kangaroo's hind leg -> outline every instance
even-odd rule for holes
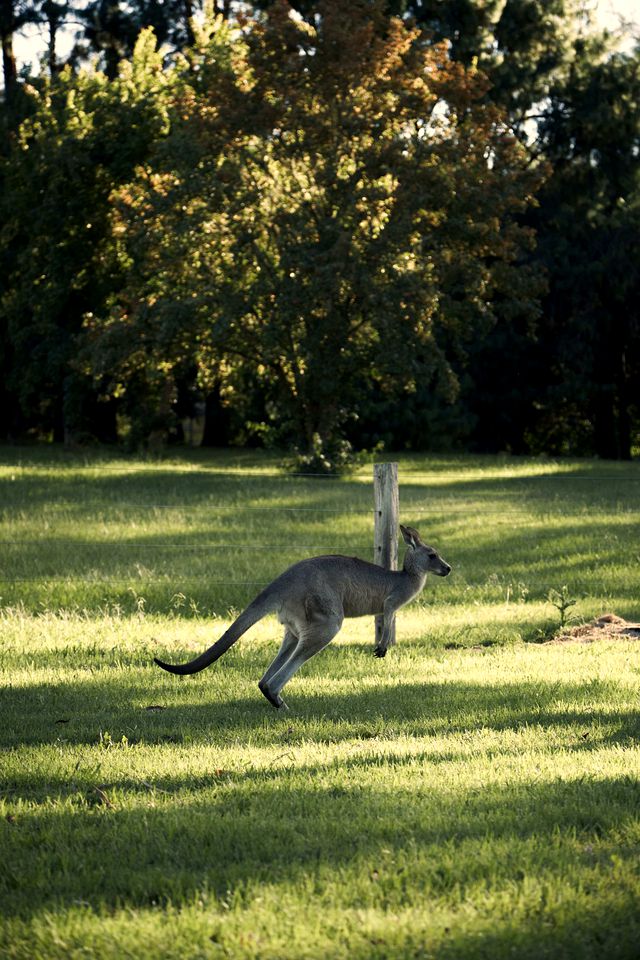
[[[329,617],[317,616],[309,623],[305,627],[296,646],[289,657],[278,670],[271,675],[262,692],[275,706],[280,707],[286,706],[280,694],[282,689],[300,667],[313,656],[329,644],[341,628],[342,622],[342,617],[333,616]]]
[[[269,682],[273,676],[277,673],[290,657],[298,643],[298,636],[287,627],[279,650],[276,656],[267,669],[258,684],[260,690],[263,694],[276,708],[282,706],[282,703],[277,702],[272,696],[269,689]]]

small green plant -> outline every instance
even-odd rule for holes
[[[522,580],[515,583],[510,581],[506,587],[506,603],[509,604],[511,602],[526,603],[530,592],[528,587]]]
[[[298,452],[290,465],[295,472],[322,475],[345,475],[355,471],[363,459],[354,451],[350,443],[344,439],[323,440],[317,433],[313,435],[311,449],[305,452]]]
[[[145,611],[146,601],[144,597],[138,594],[134,588],[130,587],[129,586],[128,591],[132,595],[136,609],[136,613],[139,618],[143,618],[145,615]]]
[[[170,601],[170,605],[174,615],[179,615],[181,611],[186,611],[187,607],[192,616],[196,618],[200,617],[200,610],[198,602],[194,599],[185,595],[184,593],[178,592],[173,595]]]
[[[546,598],[547,602],[556,608],[560,617],[560,629],[564,629],[566,625],[576,619],[575,615],[567,613],[571,607],[575,606],[577,602],[577,598],[572,597],[566,584],[558,590],[553,588],[548,591]]]
[[[187,598],[185,594],[181,592],[177,592],[171,597],[170,605],[176,613],[185,607],[187,600]]]
[[[106,618],[112,617],[116,619],[121,619],[124,615],[124,608],[119,602],[114,601],[107,597],[104,597],[102,605],[98,605],[98,612]]]
[[[98,743],[102,749],[107,750],[119,748],[126,749],[129,745],[128,738],[123,734],[120,740],[114,740],[111,734],[107,731],[100,731]]]

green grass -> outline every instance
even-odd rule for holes
[[[558,621],[546,593],[566,585],[583,620],[607,610],[640,620],[640,465],[483,458],[400,458],[402,520],[418,527],[455,568],[449,579],[429,582],[423,597],[398,615],[398,644],[383,662],[373,658],[373,623],[348,621],[337,641],[299,672],[287,688],[288,714],[275,713],[259,694],[255,683],[277,647],[280,629],[271,618],[254,627],[217,665],[194,678],[174,678],[150,666],[155,653],[176,660],[201,650],[221,633],[231,608],[238,608],[288,564],[317,551],[372,554],[372,498],[369,468],[347,481],[286,477],[273,459],[253,453],[197,453],[148,462],[93,452],[87,458],[58,451],[0,449],[0,718],[0,956],[10,958],[429,958],[637,958],[640,941],[640,661],[637,641],[545,645],[538,642]]]

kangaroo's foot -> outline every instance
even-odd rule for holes
[[[386,656],[387,650],[386,648],[380,647],[375,647],[374,652],[374,656],[378,658],[383,658]]]
[[[279,694],[273,695],[269,690],[267,685],[260,681],[258,685],[261,692],[270,703],[277,709],[289,710],[284,700]]]

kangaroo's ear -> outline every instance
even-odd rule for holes
[[[404,540],[406,544],[416,549],[422,542],[418,531],[411,527],[406,527],[401,524],[400,529]]]

